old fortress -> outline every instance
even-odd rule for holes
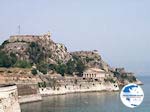
[[[16,35],[10,36],[9,40],[7,40],[11,43],[16,42],[18,41],[19,42],[34,42],[38,40],[50,40],[51,35],[50,35],[49,31],[47,34],[41,35]]]

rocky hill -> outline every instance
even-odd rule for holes
[[[71,57],[71,55],[67,52],[67,48],[62,44],[55,43],[51,38],[50,40],[50,35],[46,34],[47,35],[20,35],[12,36],[2,44],[2,51],[8,52],[7,53],[9,56],[11,53],[16,54],[17,59],[20,60],[25,60],[34,63],[38,63],[38,61],[46,61],[48,63],[56,63],[60,61],[64,63],[66,63]]]
[[[62,75],[67,74],[73,75],[74,73],[80,76],[82,76],[82,72],[83,72],[85,68],[90,68],[92,67],[101,69],[108,73],[112,76],[112,75],[117,78],[120,83],[128,82],[132,82],[137,80],[134,76],[134,74],[129,73],[124,70],[122,73],[122,71],[118,71],[118,69],[113,69],[104,61],[102,59],[97,50],[89,51],[78,51],[69,53],[64,45],[59,43],[55,43],[51,38],[49,33],[44,35],[18,35],[10,36],[9,40],[4,41],[0,47],[0,67],[12,67],[29,68],[33,67],[32,72],[33,74],[37,74],[38,71],[47,74],[47,72],[52,70],[53,71]]]

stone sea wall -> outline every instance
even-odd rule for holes
[[[39,92],[39,88],[38,88],[37,84],[17,84],[18,90],[19,99],[19,103],[24,103],[38,101],[42,100],[42,98]]]
[[[10,86],[0,86],[0,112],[21,112],[20,106],[18,101],[18,97],[17,86],[16,85],[12,85]]]
[[[91,92],[100,91],[98,92],[103,91],[118,91],[119,89],[119,87],[117,83],[106,83],[108,84],[104,83],[86,83],[85,81],[84,85],[67,85],[59,87],[55,87],[55,89],[51,87],[42,88],[38,89],[40,90],[40,94],[43,96],[54,95],[64,94],[71,93],[86,92]]]

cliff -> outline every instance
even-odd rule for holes
[[[16,54],[17,59],[20,60],[26,60],[33,63],[38,63],[40,61],[46,61],[48,63],[58,63],[60,61],[64,63],[68,61],[71,57],[71,55],[67,52],[67,48],[62,44],[56,43],[51,39],[49,34],[44,34],[46,35],[18,35],[12,36],[2,44],[2,51],[8,52],[7,53],[8,55],[12,54]]]

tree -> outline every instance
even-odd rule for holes
[[[36,64],[39,63],[44,60],[44,55],[42,49],[37,43],[33,42],[31,42],[29,46],[28,51],[30,55],[29,58],[33,61],[31,62]]]
[[[35,68],[31,70],[31,72],[33,75],[37,75],[37,70]]]
[[[80,61],[78,61],[77,64],[76,69],[78,73],[78,76],[82,76],[82,74],[85,69],[85,65]]]
[[[59,64],[56,68],[56,72],[62,75],[63,77],[64,75],[65,74],[67,70],[67,66],[64,64]]]
[[[73,74],[74,71],[75,73],[75,62],[71,60],[70,60],[66,63],[67,69],[67,74]]]
[[[43,62],[42,62],[38,64],[37,63],[37,68],[41,73],[46,74],[47,74],[48,71],[47,70],[48,65]]]
[[[16,54],[15,54],[11,52],[10,55],[10,59],[13,67],[13,64],[14,66],[17,61],[17,57]]]
[[[6,53],[2,51],[0,51],[0,67],[7,67],[7,68],[12,66],[12,63],[8,55],[6,55]]]
[[[56,71],[57,65],[53,64],[49,64],[48,68],[51,70],[52,70]]]

